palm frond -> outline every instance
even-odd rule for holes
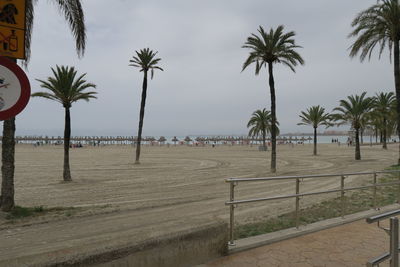
[[[359,55],[360,61],[364,61],[366,59],[370,60],[375,47],[379,46],[378,53],[379,59],[386,47],[389,49],[390,59],[391,57],[393,42],[399,39],[400,33],[400,8],[398,0],[386,0],[373,5],[367,9],[359,13],[354,19],[351,24],[353,31],[347,36],[350,38],[356,38],[352,45],[350,47],[350,58]]]
[[[30,60],[31,54],[31,50],[32,34],[34,22],[34,6],[37,2],[37,0],[26,0],[26,21],[25,42],[25,55],[26,59],[22,62],[24,67],[27,68],[27,66]]]
[[[70,107],[72,103],[80,100],[85,100],[87,101],[92,98],[96,98],[95,94],[98,94],[95,92],[86,92],[83,90],[90,88],[96,88],[96,85],[92,83],[88,83],[87,81],[83,79],[87,74],[83,74],[77,77],[77,72],[74,67],[60,66],[57,65],[56,68],[51,68],[52,74],[53,72],[53,77],[48,77],[47,80],[43,80],[37,79],[37,80],[42,88],[49,90],[49,92],[40,92],[32,94],[33,97],[42,97],[62,103],[64,107]]]
[[[332,118],[336,121],[339,121],[339,125],[348,123],[352,125],[356,129],[361,128],[365,119],[365,118],[373,107],[374,99],[366,96],[366,92],[364,92],[360,95],[352,95],[347,97],[347,100],[340,100],[340,106],[333,109],[338,113],[332,114]]]
[[[324,108],[318,105],[317,106],[313,106],[307,109],[307,111],[301,111],[301,113],[299,116],[301,120],[301,122],[297,124],[300,125],[310,125],[314,128],[317,128],[322,125],[329,127],[333,125],[331,121],[331,114],[327,113],[326,113]]]
[[[139,51],[135,51],[136,55],[137,56],[133,56],[131,60],[128,61],[132,64],[128,65],[139,68],[141,72],[142,71],[147,73],[150,69],[151,80],[153,78],[154,74],[154,70],[158,69],[159,70],[164,71],[164,69],[159,66],[158,65],[161,58],[155,58],[158,52],[153,51],[148,48],[144,48]]]
[[[56,5],[61,14],[63,15],[67,22],[71,30],[75,40],[75,44],[78,57],[82,57],[84,55],[86,44],[86,31],[83,8],[80,0],[56,0],[52,1],[48,1]],[[34,8],[38,0],[26,0],[26,20],[25,43],[25,53],[26,59],[22,63],[26,69],[28,65],[31,57],[31,52],[32,36],[34,21],[34,14],[35,16]]]
[[[86,44],[86,29],[84,19],[84,14],[80,0],[55,0],[54,2],[57,6],[59,10],[65,18],[68,23],[76,42],[76,50],[79,56],[83,56],[85,50]]]
[[[265,108],[261,110],[259,109],[255,111],[254,111],[250,119],[247,124],[247,128],[251,128],[249,130],[249,136],[257,136],[262,134],[263,133],[270,133],[272,129],[272,119],[271,112],[267,110]],[[276,127],[277,131],[277,133],[279,133],[279,129],[280,128]],[[279,122],[276,122],[276,125],[279,125]]]
[[[263,27],[259,25],[258,35],[253,33],[248,37],[242,48],[250,49],[249,55],[243,64],[242,71],[246,69],[251,64],[255,63],[255,74],[258,75],[262,67],[268,64],[282,63],[283,65],[289,67],[295,73],[295,66],[305,64],[304,60],[296,50],[302,46],[297,46],[294,39],[295,33],[294,31],[284,33],[284,25],[280,25],[274,30],[272,27],[269,32],[265,32]]]

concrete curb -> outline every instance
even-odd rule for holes
[[[399,204],[394,204],[380,208],[378,211],[374,210],[369,210],[345,216],[345,218],[338,217],[322,221],[299,227],[299,229],[291,228],[283,230],[270,233],[247,238],[241,239],[235,241],[235,246],[230,246],[228,254],[231,254],[247,250],[269,244],[292,238],[311,233],[330,228],[349,223],[369,217],[378,214],[389,211],[398,209],[400,208]]]

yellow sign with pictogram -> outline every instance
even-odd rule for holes
[[[25,40],[26,18],[26,0],[0,0],[0,55],[12,58],[25,59]]]

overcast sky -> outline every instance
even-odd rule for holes
[[[255,33],[260,24],[267,29],[283,24],[286,31],[296,31],[296,43],[304,48],[298,50],[305,60],[305,66],[299,66],[294,74],[287,67],[276,65],[275,76],[277,111],[281,132],[312,132],[310,127],[296,125],[299,121],[299,112],[313,105],[321,105],[330,111],[337,105],[339,100],[351,94],[359,94],[366,90],[371,97],[377,91],[394,91],[393,71],[387,50],[379,61],[376,53],[371,61],[362,63],[357,59],[350,59],[347,52],[352,40],[347,38],[351,28],[350,23],[357,13],[373,4],[377,0],[289,0],[285,1],[271,0],[156,0],[83,0],[87,30],[87,49],[84,57],[79,60],[75,51],[75,44],[68,26],[51,1],[42,0],[36,5],[31,61],[27,72],[31,82],[32,92],[41,90],[36,79],[46,79],[51,73],[50,68],[57,64],[75,66],[80,73],[87,73],[87,80],[97,85],[98,99],[88,103],[84,101],[73,104],[71,112],[72,120],[72,135],[136,135],[138,122],[143,74],[128,64],[135,51],[147,47],[157,51],[161,58],[160,65],[165,71],[155,73],[154,79],[149,81],[143,135],[170,135],[247,134],[246,124],[253,111],[264,108],[270,109],[270,100],[267,71],[263,70],[259,76],[255,76],[253,66],[241,72],[242,65],[249,51],[241,47],[251,33]],[[17,118],[17,134],[62,135],[64,126],[64,110],[60,104],[43,99],[34,98]]]

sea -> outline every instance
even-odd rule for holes
[[[336,143],[340,142],[341,143],[347,143],[349,137],[344,135],[317,135],[317,142],[321,144]],[[313,136],[307,136],[301,135],[303,136],[292,136],[292,139],[298,139],[299,142],[304,136],[304,142],[305,144],[309,143],[313,143]],[[189,135],[189,138],[195,142],[195,139],[199,137],[208,138],[217,138],[219,137],[226,138],[229,136],[207,136]],[[364,143],[375,142],[375,137],[365,136],[363,138]],[[173,144],[174,136],[164,136],[166,139],[165,143]],[[179,141],[176,143],[184,142],[185,136],[175,136]],[[395,141],[398,142],[398,137],[393,137],[389,138],[391,142]],[[238,136],[232,135],[231,138],[236,139],[244,136]],[[286,136],[281,136],[277,139],[283,138],[287,138],[288,141],[290,137]],[[160,136],[154,136],[155,140],[159,140]],[[214,142],[208,142],[211,144]],[[297,142],[296,140],[292,142]],[[216,143],[221,143],[220,141]]]
[[[246,138],[245,136],[233,135],[228,136],[226,135],[190,135],[188,136],[164,136],[165,139],[164,144],[194,144],[198,143],[197,138],[201,138],[205,139],[206,144],[214,145],[229,144],[227,145],[235,144],[239,144],[240,138]],[[277,136],[277,143],[286,143],[290,141],[296,143],[313,144],[313,136],[308,135],[292,136],[285,136]],[[317,135],[317,142],[320,144],[339,143],[346,144],[349,137],[344,135]],[[91,143],[91,141],[100,139],[99,144],[115,144],[119,142],[111,141],[109,138],[119,137],[123,139],[127,138],[127,136],[86,136],[86,141],[82,141],[85,144]],[[30,143],[35,144],[39,141],[45,141],[44,136],[32,135],[27,139],[21,140],[20,143]],[[142,143],[145,144],[157,144],[161,136],[143,136]],[[376,142],[375,137],[368,136],[364,136],[363,141],[365,143]],[[394,142],[398,142],[398,137],[393,136],[387,141]],[[71,143],[80,143],[81,141],[74,140],[74,136],[71,136]],[[253,140],[250,144],[259,144],[262,140],[258,141]],[[62,136],[57,136],[56,140],[62,141]],[[191,138],[189,142],[184,141],[187,137]],[[147,140],[151,137],[153,141]],[[129,136],[129,139],[132,140],[132,136]],[[129,145],[132,141],[127,141]],[[53,136],[47,136],[51,139]]]

